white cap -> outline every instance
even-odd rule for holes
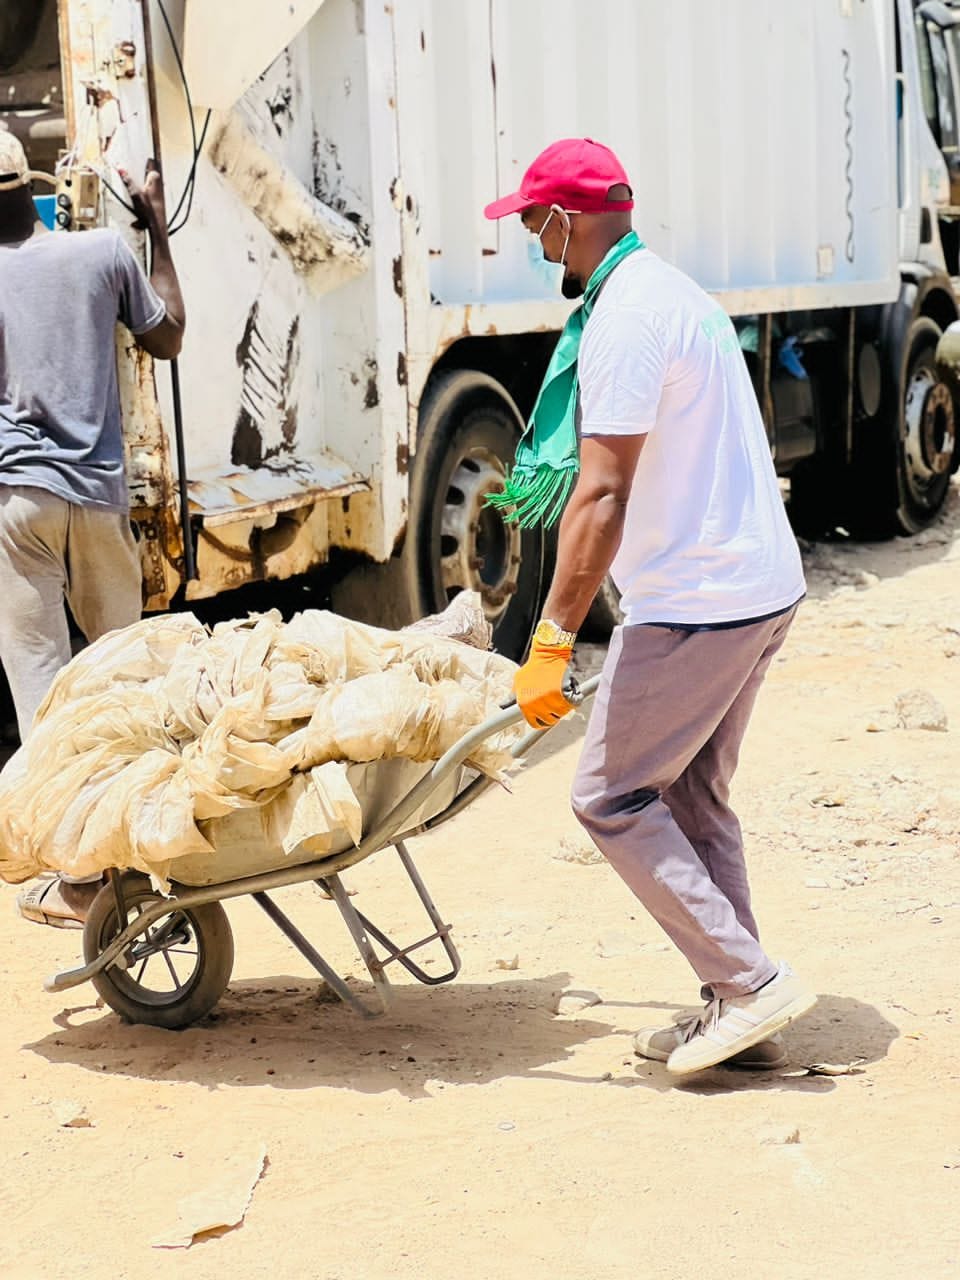
[[[12,190],[26,185],[34,178],[46,178],[44,174],[30,170],[25,152],[19,140],[10,132],[0,128],[0,191]]]

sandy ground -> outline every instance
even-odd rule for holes
[[[125,1025],[82,987],[59,997],[43,993],[41,978],[79,956],[79,935],[20,923],[13,915],[14,889],[0,886],[0,961],[5,981],[0,1097],[2,1151],[0,1277],[13,1278],[153,1277],[354,1280],[677,1278],[940,1277],[960,1275],[960,1087],[957,946],[960,935],[960,753],[960,502],[954,496],[944,519],[919,539],[869,547],[834,544],[807,549],[811,596],[764,689],[735,788],[749,844],[757,912],[771,953],[787,957],[821,996],[816,1010],[788,1031],[791,1067],[770,1076],[713,1069],[680,1085],[630,1053],[630,1032],[696,1001],[694,977],[608,867],[592,856],[566,805],[584,723],[559,726],[511,795],[490,795],[450,826],[413,844],[418,863],[463,952],[457,981],[430,990],[399,977],[394,1008],[380,1020],[363,1021],[331,999],[303,962],[249,900],[229,907],[238,947],[233,983],[214,1016],[182,1034]],[[178,1200],[235,1177],[252,1181],[265,1148],[267,1161],[240,1228],[173,1253],[151,1246],[176,1222]],[[390,930],[413,938],[418,915],[385,853],[350,873],[356,903]],[[279,895],[360,991],[362,968],[333,905],[299,887]],[[948,717],[948,731],[898,728],[896,698],[914,688],[934,696]],[[572,1015],[554,1012],[559,993],[594,991],[603,1001]],[[803,1069],[819,1062],[851,1066],[854,1073],[827,1077]],[[62,1124],[83,1107],[85,1127]]]

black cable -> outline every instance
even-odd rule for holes
[[[208,109],[200,135],[197,149],[194,153],[192,164],[185,188],[177,207],[169,221],[169,235],[173,235],[185,226],[191,214],[196,182],[196,173],[198,161],[202,151],[212,114],[212,110]],[[186,209],[182,219],[176,226],[174,224],[189,190],[189,196]]]
[[[189,113],[193,145],[193,150],[196,151],[197,143],[197,137],[193,112],[192,99],[179,48],[163,0],[157,0],[158,5],[165,25],[177,65],[184,91]]]
[[[197,165],[205,140],[211,117],[212,111],[208,109],[196,148],[193,154],[192,162],[184,188],[177,206],[169,219],[169,227],[172,235],[174,230],[174,225],[186,199],[187,201],[187,208],[180,226],[185,224],[189,215],[192,204]]]
[[[166,8],[162,0],[156,0],[172,47],[184,91],[190,122],[193,157],[190,171],[182,193],[173,215],[168,221],[168,233],[173,234],[174,230],[181,229],[189,215],[189,208],[192,203],[192,189],[195,184],[196,168],[202,146],[202,139],[198,142],[192,99],[181,55]],[[173,229],[173,224],[181,209],[190,190],[190,201],[188,205],[188,212],[179,226]],[[210,116],[209,110],[203,131],[204,137]]]
[[[110,194],[130,213],[136,215],[136,211],[133,205],[123,198],[110,184],[101,173],[100,178],[103,185]]]

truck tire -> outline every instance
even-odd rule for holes
[[[623,614],[620,604],[620,593],[609,574],[601,586],[591,606],[582,629],[585,638],[606,642],[609,639],[613,630],[623,622]]]
[[[623,614],[620,604],[620,593],[613,581],[612,577],[608,574],[597,593],[579,632],[582,639],[600,643],[608,642],[615,627],[623,623]],[[559,528],[555,525],[545,534],[544,557],[543,594],[547,594],[555,576]]]
[[[849,500],[849,514],[845,521],[850,532],[859,537],[883,537],[919,532],[935,518],[945,499],[958,454],[954,402],[950,388],[937,367],[936,352],[942,331],[932,319],[922,316],[912,321],[903,340],[895,409],[883,419],[866,425],[855,442]]]
[[[498,511],[485,506],[484,494],[501,488],[522,430],[521,416],[506,390],[492,378],[479,372],[460,370],[441,373],[428,388],[422,403],[404,555],[418,617],[439,611],[463,588],[480,591],[486,614],[494,629],[494,648],[518,661],[526,650],[539,613],[543,586],[544,538],[542,528],[524,529],[504,522]]]
[[[7,72],[21,60],[35,40],[45,8],[45,0],[6,0],[0,11],[0,72]]]
[[[842,521],[837,491],[839,486],[836,470],[826,459],[816,457],[803,459],[794,466],[789,475],[790,485],[788,512],[792,527],[798,536],[810,539],[818,539],[831,534]]]

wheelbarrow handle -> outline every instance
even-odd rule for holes
[[[573,674],[568,672],[565,676],[562,686],[562,692],[567,701],[573,706],[579,706],[584,700],[584,695],[581,689],[579,682]]]
[[[578,707],[584,700],[585,696],[576,677],[569,672],[565,675],[562,685],[562,693],[567,702],[573,707]],[[516,697],[512,697],[499,705],[503,711],[517,705]]]

